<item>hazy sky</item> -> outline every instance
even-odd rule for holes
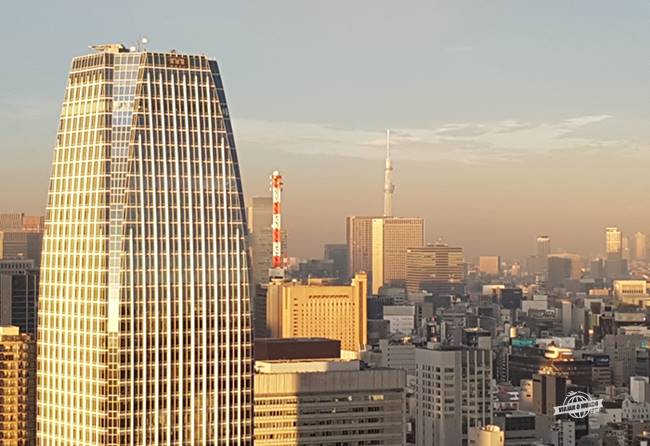
[[[392,128],[396,191],[393,206],[397,215],[426,217],[428,241],[442,240],[465,247],[469,256],[481,254],[525,255],[533,251],[535,233],[550,234],[554,249],[597,254],[602,249],[605,225],[619,225],[625,233],[650,230],[650,0],[605,1],[376,1],[114,1],[106,2],[76,1],[9,2],[3,6],[0,34],[3,44],[0,74],[0,210],[43,212],[60,105],[71,57],[86,53],[90,44],[112,42],[134,43],[141,34],[149,37],[151,49],[205,53],[219,60],[235,127],[246,197],[268,193],[268,174],[278,168],[285,176],[285,220],[289,229],[289,255],[321,256],[323,242],[344,241],[344,216],[381,213],[385,127]]]

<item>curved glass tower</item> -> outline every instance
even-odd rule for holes
[[[38,339],[38,403],[37,436],[39,445],[252,445],[251,339],[247,252],[244,245],[246,226],[240,175],[228,111],[217,63],[204,56],[129,50],[118,44],[96,46],[95,54],[74,58],[63,103],[51,176],[42,262]]]

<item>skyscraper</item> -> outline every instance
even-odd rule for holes
[[[536,239],[536,259],[537,273],[546,273],[548,266],[547,262],[547,258],[551,251],[551,241],[549,235],[539,235]]]
[[[620,230],[616,227],[606,227],[606,253],[608,257],[612,256],[616,256],[620,257],[622,254],[622,234]]]
[[[351,277],[358,272],[364,272],[369,273],[372,269],[372,222],[375,217],[357,216],[351,216],[346,218],[346,233],[348,249],[349,275]]]
[[[407,272],[406,285],[409,293],[415,293],[424,290],[435,295],[444,294],[463,294],[465,288],[466,266],[462,247],[454,247],[441,243],[437,243],[419,248],[408,248],[406,256],[406,268]]]
[[[638,231],[635,235],[635,259],[640,260],[645,260],[647,257],[647,238],[646,234]]]
[[[129,50],[119,44],[95,45],[96,53],[74,58],[62,108],[50,184],[42,262],[38,338],[38,441],[40,445],[74,444],[79,445],[193,445],[197,444],[252,445],[252,370],[247,251],[245,245],[246,223],[238,163],[226,100],[217,63],[203,55],[149,52],[141,48]]]
[[[389,218],[377,218],[372,220],[372,272],[371,281],[373,294],[378,294],[381,286],[388,285],[405,286],[407,275],[406,261],[408,248],[421,248],[424,243],[424,219],[416,217],[391,217]]]
[[[608,279],[613,279],[625,277],[627,274],[627,263],[623,256],[623,239],[621,231],[616,227],[607,227],[605,230],[605,249],[606,253],[605,274]]]

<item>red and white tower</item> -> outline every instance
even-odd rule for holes
[[[277,170],[271,175],[272,207],[273,205],[272,216],[272,264],[269,273],[270,278],[275,278],[284,277],[284,271],[282,247],[282,230],[281,207],[281,198],[283,183],[283,178]]]

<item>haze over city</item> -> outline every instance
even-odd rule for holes
[[[268,194],[268,177],[275,167],[285,176],[284,219],[290,237],[289,256],[321,256],[323,243],[345,241],[345,215],[381,214],[385,128],[391,128],[394,166],[394,215],[425,217],[427,241],[442,240],[463,246],[467,255],[492,254],[523,257],[534,252],[534,236],[545,232],[553,237],[553,249],[594,255],[603,252],[603,227],[617,225],[627,234],[650,230],[647,200],[647,162],[650,157],[650,34],[648,1],[610,2],[414,2],[405,9],[401,3],[385,1],[342,2],[261,1],[224,4],[116,1],[105,4],[70,2],[45,3],[37,7],[20,1],[5,5],[0,35],[5,43],[0,88],[0,150],[5,168],[0,180],[3,191],[0,208],[43,214],[60,105],[71,57],[87,53],[86,44],[120,41],[129,43],[146,34],[151,48],[210,54],[219,59],[232,113],[246,197]]]

